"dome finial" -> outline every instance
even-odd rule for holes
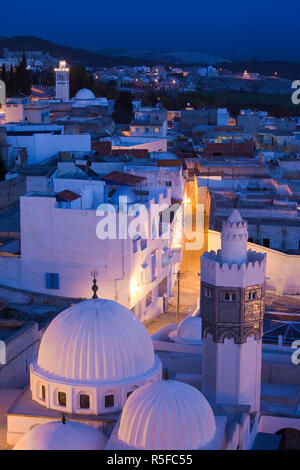
[[[97,282],[98,273],[95,269],[90,273],[93,278],[93,284],[92,288],[93,294],[92,299],[98,299],[97,293],[98,289]]]

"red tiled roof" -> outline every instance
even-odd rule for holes
[[[255,148],[254,143],[252,138],[248,141],[238,142],[233,139],[230,140],[232,141],[224,143],[206,142],[203,154],[205,156],[248,156],[253,156]]]
[[[146,159],[150,158],[149,151],[146,149],[127,149],[129,150],[123,149],[113,149],[112,151],[112,155],[115,156],[123,156],[125,155],[132,156],[135,158]]]
[[[183,166],[183,161],[179,160],[171,159],[167,159],[165,160],[157,160],[156,165],[158,167],[178,167]]]
[[[140,184],[146,180],[146,177],[143,177],[127,173],[123,173],[118,171],[114,171],[101,178],[105,181],[118,184],[131,186],[135,186],[139,184]]]
[[[104,155],[102,156],[110,155],[111,153],[111,142],[103,141],[99,142],[92,142],[92,150],[97,151],[99,155]]]
[[[82,196],[69,190],[64,190],[56,194],[56,198],[64,201],[71,202],[81,197]]]

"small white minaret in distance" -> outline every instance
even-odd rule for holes
[[[69,92],[69,69],[66,65],[66,61],[59,61],[59,68],[55,68],[56,80],[56,99],[59,99],[63,101],[67,101],[70,99]]]
[[[250,405],[252,413],[260,411],[261,364],[266,266],[266,255],[261,253],[247,251],[247,245],[248,235],[247,224],[242,218],[238,210],[234,209],[228,219],[223,223],[221,237],[221,250],[204,253],[201,259],[201,305],[203,350],[202,363],[202,391],[212,403]]]

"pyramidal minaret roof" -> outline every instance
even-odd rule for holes
[[[240,213],[237,209],[234,209],[227,219],[227,222],[232,223],[239,223],[244,222],[244,221]]]

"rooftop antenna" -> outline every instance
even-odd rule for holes
[[[93,294],[92,299],[98,299],[97,293],[98,289],[97,282],[98,273],[95,269],[90,273],[91,275],[92,278],[93,276],[93,284],[92,288]]]

